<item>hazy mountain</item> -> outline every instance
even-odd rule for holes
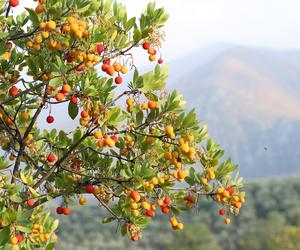
[[[234,160],[240,164],[242,174],[248,177],[265,177],[277,175],[288,175],[300,171],[300,51],[279,51],[249,48],[226,44],[222,45],[211,46],[207,49],[198,51],[173,63],[171,69],[171,77],[168,88],[174,88],[179,90],[187,101],[189,107],[196,107],[199,117],[209,128],[210,134],[225,147]]]

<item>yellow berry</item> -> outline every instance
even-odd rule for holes
[[[148,210],[150,209],[150,204],[148,202],[144,201],[140,203],[142,204],[141,205],[143,209]]]
[[[79,200],[79,204],[81,205],[85,205],[87,201],[85,197],[81,197]]]
[[[150,54],[149,59],[151,62],[156,60],[156,56],[155,55],[151,55]]]
[[[56,23],[53,21],[49,21],[48,23],[47,21],[46,28],[50,30],[55,30],[56,28]]]
[[[226,225],[227,224],[230,224],[231,221],[230,218],[227,217],[225,220]]]
[[[132,202],[130,205],[131,209],[135,209],[134,210],[138,209],[138,204],[136,202]]]
[[[49,37],[49,32],[45,31],[44,31],[41,33],[43,38],[46,39]]]
[[[166,126],[165,131],[167,135],[170,135],[174,133],[174,131],[173,127],[169,125],[170,126]]]
[[[126,103],[128,106],[132,106],[134,101],[132,98],[128,98],[126,101]]]
[[[121,72],[122,74],[126,74],[128,71],[127,67],[125,66],[121,66]]]
[[[19,242],[18,241],[17,237],[12,237],[10,239],[10,243],[13,245],[15,245]]]
[[[159,184],[163,185],[165,181],[165,179],[161,177],[159,179]]]
[[[94,137],[97,139],[101,139],[102,137],[103,136],[101,131],[97,131],[94,133]]]
[[[45,22],[41,22],[39,26],[41,30],[44,30],[46,28],[47,24]]]
[[[10,57],[10,53],[9,52],[5,52],[2,54],[2,58],[4,61],[8,61]]]
[[[157,185],[158,183],[158,178],[157,177],[153,177],[151,180],[151,182],[153,185]]]
[[[180,147],[180,148],[184,153],[188,153],[189,151],[189,146],[186,144],[182,144]]]
[[[140,214],[139,210],[135,209],[131,211],[132,215],[135,217],[136,217]]]
[[[180,230],[182,230],[184,227],[183,223],[178,223],[177,225],[177,229]]]

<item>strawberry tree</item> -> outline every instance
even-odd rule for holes
[[[237,215],[245,200],[244,193],[240,191],[243,182],[233,173],[237,168],[230,159],[221,160],[224,152],[207,134],[206,127],[199,124],[194,109],[186,113],[183,98],[175,91],[168,93],[166,89],[167,69],[161,57],[161,48],[164,37],[163,27],[169,16],[163,8],[156,8],[155,4],[150,3],[139,19],[129,18],[124,5],[110,0],[39,0],[34,9],[26,8],[18,15],[12,13],[20,7],[18,0],[0,0],[0,142],[1,146],[0,169],[0,249],[54,249],[57,238],[55,234],[58,223],[43,206],[54,198],[60,203],[56,209],[57,215],[68,216],[71,212],[71,204],[86,205],[89,195],[98,201],[100,206],[111,215],[103,219],[103,223],[118,222],[121,233],[136,241],[142,237],[142,231],[151,220],[159,214],[169,217],[171,229],[182,230],[184,226],[179,214],[196,206],[203,196],[219,204],[220,210],[215,212],[223,216],[226,224],[230,223],[230,216]],[[140,73],[134,62],[134,50],[144,51],[145,59],[155,64],[152,72]],[[75,125],[71,131],[60,130],[54,125],[58,119],[72,119]],[[39,125],[42,115],[53,128],[49,130],[42,129]],[[55,117],[50,111],[55,107],[61,109],[61,117]]]

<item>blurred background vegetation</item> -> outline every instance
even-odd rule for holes
[[[113,222],[109,224],[102,224],[102,219],[106,216],[104,210],[94,205],[82,207],[74,206],[71,217],[60,217],[61,221],[58,234],[60,239],[59,243],[60,249],[91,249],[95,250],[106,249],[151,249],[228,250],[295,250],[300,249],[300,178],[259,180],[246,185],[247,198],[246,203],[238,217],[234,218],[230,225],[224,225],[224,217],[218,215],[218,206],[201,197],[198,207],[183,216],[185,227],[183,231],[172,231],[167,217],[159,214],[144,232],[145,236],[139,242],[132,242],[126,237],[120,236],[117,224]]]

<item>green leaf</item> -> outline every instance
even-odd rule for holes
[[[122,236],[125,236],[127,233],[127,224],[122,224],[121,228],[121,232]]]
[[[142,91],[145,92],[151,91],[154,90],[160,90],[164,88],[166,84],[166,80],[168,76],[168,74],[167,70],[168,66],[165,66],[161,68],[156,68],[155,72],[151,71],[144,74],[143,76],[143,80],[144,86],[142,87]]]
[[[73,141],[76,142],[81,138],[83,134],[81,129],[79,129],[75,131],[73,135]]]
[[[8,241],[10,237],[10,229],[11,228],[7,227],[5,228],[0,231],[0,246],[6,244]]]
[[[19,231],[26,233],[30,233],[32,230],[32,228],[24,227],[26,226],[17,225],[18,232]]]
[[[142,124],[143,118],[144,120],[144,115],[142,111],[139,111],[136,115],[136,121],[137,125],[138,125]]]
[[[79,112],[79,108],[78,108],[77,104],[72,104],[74,103],[69,102],[68,109],[69,116],[70,116],[73,121],[77,116]]]
[[[5,169],[10,167],[11,166],[7,160],[6,160],[4,156],[1,156],[0,159],[0,169]]]
[[[180,211],[176,208],[173,206],[171,208],[172,213],[176,216],[179,216],[180,215]]]
[[[55,248],[55,243],[51,242],[53,243],[49,243],[45,249],[46,250],[54,250]]]
[[[16,203],[21,203],[23,201],[21,197],[16,194],[11,196],[10,195],[10,200]]]
[[[37,26],[35,27],[39,26],[40,22],[39,18],[35,11],[34,10],[29,8],[24,8],[28,11],[30,19],[34,26]]]
[[[135,43],[139,42],[141,40],[142,36],[142,34],[139,29],[135,29],[134,32],[134,37],[133,35],[134,41]]]
[[[125,27],[126,31],[129,31],[134,25],[136,21],[136,19],[137,18],[133,17],[126,23]]]
[[[141,170],[140,175],[144,177],[151,177],[155,175],[156,173],[157,172],[153,169],[145,166],[142,166]]]
[[[102,223],[105,223],[103,224],[108,223],[109,223],[115,220],[117,218],[115,217],[105,217],[107,218],[103,218]]]
[[[195,183],[194,179],[188,176],[186,178],[185,176],[185,180],[190,186],[191,184],[191,186],[195,184]]]
[[[54,221],[51,226],[51,230],[52,232],[56,230],[57,229],[59,224],[59,220],[57,219],[55,220]]]

